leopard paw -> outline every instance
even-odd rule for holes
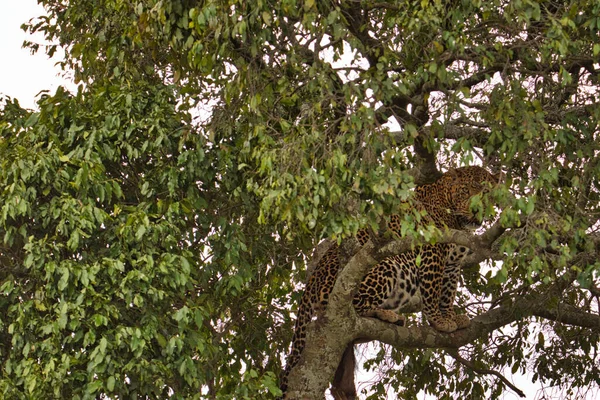
[[[400,326],[404,326],[405,317],[391,310],[385,309],[372,309],[359,313],[365,317],[374,317],[383,321],[395,324]]]
[[[464,314],[456,314],[453,319],[457,326],[457,329],[464,329],[470,326],[471,322],[468,316]]]
[[[437,317],[437,318],[432,319],[429,321],[433,328],[437,330],[437,331],[449,333],[453,332],[457,330],[457,325],[453,320],[446,318],[441,317]]]

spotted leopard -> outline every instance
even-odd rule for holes
[[[453,305],[461,262],[470,251],[467,247],[450,244],[441,244],[433,246],[426,246],[385,259],[369,271],[361,283],[358,292],[352,301],[357,313],[362,316],[373,317],[399,325],[404,325],[404,317],[397,312],[422,310],[431,324],[439,331],[449,332],[468,327],[471,321],[464,315],[457,315],[453,309]],[[424,273],[423,269],[426,264],[435,267]]]
[[[468,252],[469,248],[452,244],[424,245],[416,249],[384,260],[370,270],[361,283],[353,300],[353,304],[358,314],[365,317],[373,317],[400,325],[405,321],[397,311],[411,305],[420,305],[427,320],[437,331],[450,332],[469,326],[470,322],[468,316],[455,314],[453,307],[461,262]],[[428,221],[441,228],[460,229],[470,229],[478,226],[482,223],[471,210],[470,203],[473,196],[483,193],[490,185],[499,181],[499,176],[493,175],[481,167],[474,166],[458,168],[448,171],[432,184],[417,186],[415,190],[415,200],[426,213]],[[325,309],[340,267],[338,246],[333,245],[323,256],[309,280],[299,306],[290,355],[280,379],[280,387],[285,396],[288,374],[297,363],[305,344],[306,330],[317,308]],[[391,215],[387,227],[400,237],[401,216]],[[370,239],[368,231],[361,231],[356,237],[362,246]]]

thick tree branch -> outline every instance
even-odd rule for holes
[[[332,380],[347,345],[368,332],[378,332],[367,325],[379,323],[384,326],[384,332],[391,327],[381,321],[358,317],[352,306],[352,299],[356,288],[369,269],[385,258],[405,252],[421,244],[409,239],[391,240],[378,251],[372,241],[368,242],[357,251],[358,245],[357,240],[347,240],[340,249],[340,263],[345,266],[340,272],[330,295],[327,309],[318,311],[317,321],[309,326],[304,350],[300,361],[290,373],[288,399],[300,399],[302,395],[313,399],[321,396]],[[480,247],[480,238],[462,231],[448,231],[442,238],[442,242],[459,242],[471,248]],[[432,347],[452,347],[445,343]],[[427,336],[434,329],[426,327]],[[394,341],[386,337],[388,333],[382,341]],[[355,253],[351,258],[346,255]]]
[[[318,310],[316,323],[310,324],[307,332],[306,343],[299,363],[291,371],[289,375],[289,389],[286,399],[322,398],[324,392],[333,378],[345,349],[347,345],[353,342],[356,331],[355,325],[358,318],[352,306],[352,298],[354,289],[371,267],[378,262],[373,256],[375,246],[370,240],[345,263],[344,254],[340,255],[342,265],[345,265],[338,277],[329,298],[327,310]],[[356,243],[351,242],[350,247],[358,247]]]
[[[420,184],[426,184],[431,183],[438,179],[443,174],[437,169],[436,160],[436,155],[425,145],[425,141],[430,137],[422,131],[415,140],[413,147],[415,152],[418,156],[418,164],[420,176],[415,177],[415,181]]]
[[[505,228],[502,228],[499,222],[481,235],[475,235],[465,231],[457,230],[448,230],[438,241],[438,243],[453,243],[468,247],[475,255],[470,257],[469,262],[480,262],[486,259],[493,258],[498,258],[500,255],[493,252],[491,248],[492,243],[504,232]],[[401,239],[397,240],[392,240],[380,247],[374,256],[377,260],[381,260],[391,256],[397,255],[410,250],[419,245],[424,244],[410,239]]]
[[[354,355],[354,344],[350,343],[344,352],[342,360],[337,369],[332,383],[331,392],[335,400],[352,400],[357,399],[355,380],[356,359]]]
[[[357,327],[362,333],[359,338],[361,342],[376,340],[393,346],[397,348],[453,348],[457,349],[463,346],[488,335],[493,331],[518,320],[532,316],[540,316],[555,321],[564,322],[590,329],[596,332],[600,332],[600,316],[575,310],[564,311],[565,306],[561,305],[562,313],[555,308],[548,309],[548,294],[544,292],[515,299],[513,304],[500,306],[474,318],[470,327],[450,334],[441,333],[428,326],[397,327],[375,319],[363,318],[359,319]]]
[[[389,101],[375,111],[375,118],[379,124],[386,124],[393,115],[400,124],[413,121],[413,117],[407,110],[408,105],[413,103],[413,99],[406,95],[402,94],[397,94]],[[402,138],[399,135],[398,138]],[[402,139],[406,139],[403,136]]]
[[[557,306],[549,308],[542,305],[535,308],[533,312],[533,315],[549,320],[590,329],[600,332],[600,316],[582,311],[571,305],[563,303],[559,303]]]

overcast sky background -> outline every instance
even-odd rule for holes
[[[67,87],[70,91],[75,91],[75,86],[55,64],[57,60],[50,60],[42,51],[34,55],[27,49],[22,48],[24,40],[43,42],[42,36],[32,37],[19,28],[23,23],[44,13],[44,9],[34,0],[0,0],[0,52],[2,59],[0,66],[0,94],[18,99],[22,106],[31,109],[36,108],[35,100],[40,91],[48,90],[52,93],[61,85]],[[509,372],[506,377],[515,383],[522,390],[527,393],[527,399],[533,400],[540,397],[539,386],[531,383],[525,376],[515,376],[511,377]],[[506,400],[515,400],[520,398],[512,392],[507,390],[502,398]],[[364,374],[361,380],[369,380],[371,374]],[[430,399],[432,397],[420,397]]]
[[[21,25],[31,19],[44,13],[43,7],[37,4],[37,0],[0,0],[0,52],[2,59],[0,66],[0,94],[17,98],[22,106],[28,108],[35,108],[35,97],[42,90],[48,90],[53,93],[59,85],[66,86],[73,90],[74,84],[63,78],[61,69],[54,65],[57,61],[49,59],[42,51],[33,56],[28,49],[22,48],[24,40],[43,42],[41,36],[33,37],[20,29]]]

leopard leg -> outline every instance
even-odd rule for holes
[[[366,317],[373,317],[381,320],[387,322],[395,324],[399,326],[404,326],[405,322],[405,317],[391,310],[381,309],[372,309],[365,312],[361,312],[360,315]]]
[[[454,311],[453,304],[455,299],[460,272],[460,264],[448,261],[445,266],[439,305],[442,315],[452,320],[456,323],[458,329],[463,329],[470,326],[470,319],[465,314],[458,314]]]
[[[457,324],[450,318],[442,314],[440,307],[439,309],[443,277],[443,272],[445,261],[445,250],[440,246],[435,245],[431,246],[423,246],[421,254],[421,265],[419,266],[420,286],[422,296],[423,312],[429,323],[437,330],[443,332],[454,332],[457,328]]]
[[[400,270],[403,266],[402,260],[397,257],[391,257],[382,261],[370,270],[363,279],[353,300],[353,304],[356,311],[360,316],[367,317],[372,317],[401,326],[403,326],[405,318],[396,312],[401,301],[405,296],[396,296],[395,290],[401,275],[404,280],[404,274],[400,274]]]

